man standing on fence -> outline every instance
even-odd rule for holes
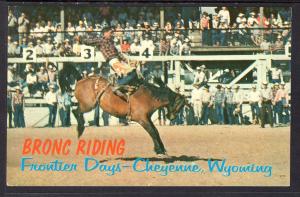
[[[52,83],[49,87],[50,90],[45,96],[46,101],[48,105],[49,111],[48,127],[55,127],[55,123],[57,110],[57,102],[58,104],[57,97],[57,93],[55,92],[55,88],[53,84]]]
[[[198,125],[202,124],[202,119],[201,121],[202,115],[202,99],[201,101],[202,93],[202,89],[200,89],[200,85],[196,84],[194,84],[194,88],[195,87],[192,91],[191,95],[191,99],[195,115],[195,120],[194,124]]]
[[[261,127],[264,128],[265,128],[265,125],[267,122],[266,118],[268,118],[268,121],[272,128],[273,126],[273,120],[272,103],[272,93],[271,89],[268,88],[268,83],[265,81],[262,86],[261,93],[261,108],[260,112],[261,118]]]

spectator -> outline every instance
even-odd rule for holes
[[[22,42],[21,42],[23,38],[26,38],[27,37],[26,32],[27,34],[28,30],[29,21],[26,16],[25,13],[21,13],[21,15],[18,19],[18,26],[19,40],[20,46]]]
[[[46,71],[44,66],[42,66],[41,65],[40,70],[37,74],[37,80],[38,82],[37,87],[40,92],[41,90],[42,96],[48,91],[48,87],[47,84],[48,86],[49,77],[47,71]]]
[[[225,21],[226,20],[221,20],[219,28],[220,34],[220,42],[221,46],[227,46],[227,35],[228,27]]]
[[[261,101],[260,99],[261,105],[260,113],[261,119],[261,127],[264,128],[267,121],[266,122],[266,117],[268,117],[269,123],[271,126],[272,128],[273,126],[273,118],[272,103],[272,92],[268,87],[268,83],[264,81],[262,86],[261,93]]]
[[[129,15],[129,17],[127,21],[130,25],[132,27],[136,26],[137,24],[136,18],[135,20],[133,16],[134,15]]]
[[[51,42],[51,38],[49,37],[47,38],[47,42],[48,43],[44,44],[43,48],[44,50],[44,54],[49,57],[50,56],[52,56],[54,52],[54,47],[52,43]]]
[[[233,123],[234,125],[234,118],[233,114],[235,107],[233,102],[233,98],[234,94],[232,91],[230,86],[228,84],[227,89],[227,90],[225,94],[225,107],[227,115],[228,120],[228,124],[232,125]]]
[[[44,48],[40,39],[37,39],[37,42],[35,47],[34,47],[36,51],[36,55],[39,57],[43,56],[44,50]]]
[[[264,28],[268,28],[269,24],[270,24],[268,20],[264,15],[262,18],[262,24]],[[261,19],[261,15],[259,12],[258,15],[257,20],[259,23],[260,24]]]
[[[70,43],[69,39],[65,39],[64,42],[64,48],[66,56],[72,56],[73,54],[73,49],[71,44]]]
[[[194,124],[198,125],[202,124],[202,99],[201,101],[202,95],[202,89],[200,89],[200,85],[198,84],[193,84],[194,88],[191,93],[191,99],[192,105],[194,110],[195,118]]]
[[[76,56],[80,56],[81,52],[81,47],[80,38],[79,37],[75,37],[75,43],[73,45],[73,52]]]
[[[31,68],[29,71],[29,72],[26,77],[26,83],[27,83],[30,96],[31,97],[33,97],[34,94],[36,89],[37,81],[37,76],[33,69]]]
[[[260,97],[260,93],[256,90],[256,86],[254,83],[252,86],[252,91],[250,91],[249,96],[249,103],[251,108],[252,118],[252,124],[258,124],[259,122],[260,112],[259,107]]]
[[[141,51],[143,52],[148,49],[148,53],[151,55],[152,54],[153,56],[153,52],[155,47],[153,41],[149,39],[149,35],[147,34],[144,35],[145,39],[141,41]]]
[[[219,36],[219,24],[220,26],[219,16],[216,14],[213,15],[212,26],[211,34],[212,36],[212,45],[214,46],[218,46],[220,45]]]
[[[152,37],[151,35],[153,42],[156,42],[154,43],[158,42],[161,34],[161,31],[159,29],[159,24],[156,22],[153,23],[152,32],[151,31],[152,35]]]
[[[288,109],[289,101],[289,96],[286,90],[285,89],[285,84],[283,81],[280,85],[280,89],[277,91],[276,96],[274,100],[275,104],[277,104],[278,109],[279,121],[280,124],[287,124],[289,121],[289,113]]]
[[[165,29],[165,33],[167,37],[172,37],[173,32],[173,28],[170,22],[167,22],[164,29]]]
[[[283,27],[284,28],[285,28],[282,32],[282,37],[284,45],[288,42],[288,40],[291,36],[291,28],[290,23],[289,21],[285,21]]]
[[[49,82],[51,84],[55,84],[56,82],[57,77],[56,74],[56,67],[52,64],[51,63],[48,67],[47,72],[48,70]],[[47,67],[47,62],[46,65]]]
[[[130,51],[130,44],[127,39],[124,39],[122,45],[121,44],[121,49],[122,53],[128,54]]]
[[[20,86],[18,86],[15,88],[16,92],[13,96],[12,99],[12,109],[14,113],[14,124],[15,128],[25,128],[25,124],[24,109],[24,104],[25,102],[24,95],[21,91],[21,90]]]
[[[184,119],[183,115],[184,109],[182,108],[177,114],[175,119],[170,122],[172,126],[173,125],[183,125],[184,123]],[[180,89],[180,85],[175,85],[175,92],[179,94],[181,94]]]
[[[270,54],[271,47],[271,43],[269,42],[265,39],[264,38],[260,45],[260,49],[266,54]]]
[[[196,69],[197,71],[195,75],[193,84],[201,85],[200,86],[200,87],[205,85],[206,84],[208,80],[207,79],[207,75],[206,77],[205,70],[206,66],[205,65],[201,65],[201,67],[198,66]]]
[[[283,81],[283,79],[282,70],[277,67],[272,68],[270,69],[271,73],[271,79],[273,84],[278,83],[284,82]]]
[[[275,40],[273,51],[274,49],[274,53],[278,54],[280,53],[284,53],[284,44],[281,38],[283,37],[280,35],[278,35],[277,38],[276,42]]]
[[[220,20],[224,20],[226,25],[229,26],[231,21],[230,18],[230,14],[228,9],[226,8],[228,7],[221,7],[223,8],[219,11],[218,15],[220,18]]]
[[[184,20],[179,12],[178,14],[177,12],[177,17],[175,21],[174,22],[174,26],[177,26],[178,21],[180,26],[180,27],[185,25]]]
[[[62,31],[61,24],[60,23],[56,25],[56,34],[54,38],[54,45],[56,42],[56,47],[63,42],[62,37],[63,39],[63,33],[61,33]]]
[[[11,57],[15,55],[16,53],[16,47],[17,43],[12,42],[11,36],[8,36],[7,50],[8,56],[12,56]]]
[[[48,105],[49,112],[49,116],[48,125],[50,127],[55,127],[55,123],[57,110],[57,93],[55,92],[55,88],[53,84],[52,83],[49,87],[50,91],[46,94],[45,98]]]
[[[234,90],[233,100],[235,111],[235,124],[241,125],[239,124],[244,124],[243,121],[242,104],[243,106],[243,95],[240,91],[239,89],[239,85],[235,85]]]
[[[9,9],[8,14],[8,35],[14,37],[12,38],[16,39],[16,26],[18,21],[17,20],[17,19],[14,15],[11,9]]]
[[[202,97],[201,96],[202,106],[202,114],[203,124],[206,125],[208,124],[208,119],[210,111],[210,109],[213,104],[212,95],[209,90],[209,86],[207,85],[206,84],[203,88]]]
[[[202,32],[202,45],[205,46],[209,45],[209,34],[210,24],[210,20],[207,13],[205,12],[204,12],[200,20],[200,28]]]
[[[7,75],[7,85],[11,87],[15,87],[15,86],[19,85],[17,78],[16,71],[16,65],[12,66],[8,66]]]
[[[124,34],[124,38],[128,40],[128,42],[131,42],[134,36],[134,31],[132,30],[134,30],[132,26],[131,26],[129,22],[126,22],[126,25],[124,30],[125,30]]]
[[[184,42],[181,46],[180,51],[180,55],[188,56],[191,55],[191,49],[190,40],[187,38],[185,38]]]
[[[170,48],[170,44],[168,40],[167,42],[166,36],[163,36],[160,41],[160,47],[159,45],[160,55],[163,56],[168,55]]]
[[[134,41],[130,46],[130,51],[131,55],[139,55],[141,50],[141,44],[140,46],[139,42],[137,38],[135,38]]]
[[[112,27],[116,27],[117,25],[118,23],[119,25],[119,22],[113,14],[112,17],[112,18],[110,22],[110,26]]]
[[[123,37],[123,29],[120,23],[118,23],[115,29],[115,34],[114,32],[115,39],[116,37],[121,44]]]
[[[136,37],[140,40],[144,39],[143,38],[142,35],[143,37],[143,33],[142,28],[140,24],[137,24],[137,27],[135,33],[136,33]]]
[[[76,33],[77,31],[77,36],[80,37],[84,37],[85,35],[86,27],[84,25],[83,21],[81,20],[80,19],[79,24],[75,29]]]
[[[246,20],[245,18],[241,20],[241,22],[238,27],[239,29],[239,35],[238,33],[239,43],[240,43],[244,45],[248,44],[249,42],[249,37],[247,27],[248,29],[247,23],[246,25]]]
[[[8,124],[9,128],[12,128],[12,112],[13,114],[12,105],[12,91],[10,87],[8,85],[7,87],[7,116],[9,119]]]
[[[36,38],[42,39],[43,38],[45,34],[44,35],[45,29],[38,23],[36,23],[36,26],[33,31],[34,38],[35,38],[38,39]]]
[[[214,96],[214,104],[217,116],[217,123],[220,124],[224,124],[224,117],[225,97],[224,91],[221,90],[222,86],[220,85],[218,85],[216,86],[217,90]]]
[[[68,21],[67,25],[67,29],[66,27],[67,34],[66,34],[69,39],[72,39],[74,37],[75,33],[74,34],[75,30],[75,29],[70,21],[69,23]]]
[[[247,21],[247,25],[248,27],[252,27],[256,24],[257,25],[259,25],[259,22],[255,16],[256,16],[256,13],[255,12],[252,12],[251,11],[250,16]]]
[[[53,26],[51,21],[49,21],[51,20],[47,21],[47,26],[45,26],[44,31],[48,33],[52,33],[56,32],[56,30],[54,26]]]
[[[275,83],[275,85],[274,83],[271,89],[272,89],[272,98],[271,102],[272,100],[273,114],[273,120],[274,124],[280,123],[279,122],[279,110],[278,103],[275,102],[276,95],[279,89],[279,83]],[[278,120],[277,122],[277,118],[278,116]]]
[[[242,22],[242,20],[246,20],[245,15],[243,13],[239,13],[238,18],[237,16],[236,21],[237,25],[241,24]]]
[[[57,96],[58,109],[61,122],[61,126],[64,127],[70,126],[68,124],[68,113],[70,112],[71,100],[71,99],[67,92],[64,92],[64,93],[60,90],[59,89]]]

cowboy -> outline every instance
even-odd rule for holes
[[[55,87],[52,83],[49,87],[50,90],[45,96],[46,101],[48,105],[49,110],[49,114],[48,125],[50,127],[54,127],[55,125],[56,116],[57,110],[57,102],[58,104],[57,97],[57,93],[55,91]]]
[[[266,123],[266,113],[269,120],[271,127],[273,127],[273,120],[272,103],[272,93],[271,89],[268,88],[268,84],[265,80],[262,85],[261,94],[261,108],[260,112],[261,118],[261,127],[264,128]]]
[[[285,89],[285,84],[283,81],[280,85],[280,89],[277,91],[276,96],[274,100],[278,107],[279,121],[280,124],[285,124],[289,122],[289,114],[288,110],[289,102],[289,97],[288,93]]]
[[[197,125],[203,123],[201,122],[202,112],[202,99],[201,101],[202,93],[202,89],[200,89],[200,85],[198,84],[194,84],[195,89],[192,90],[191,95],[191,100],[193,107],[195,115],[195,124]]]
[[[231,91],[231,86],[227,85],[229,86],[226,86],[227,92],[226,90],[225,97],[225,107],[228,119],[228,122],[231,126],[234,122],[234,118],[233,114],[235,107],[234,109],[234,104],[233,100],[234,94],[232,90]]]
[[[250,91],[249,96],[249,101],[251,109],[252,117],[252,124],[257,124],[259,120],[259,116],[260,112],[259,108],[260,94],[256,89],[256,85],[254,83],[252,86],[252,91]]]
[[[197,73],[195,73],[194,84],[196,84],[202,86],[206,84],[207,82],[207,78],[205,72],[206,65],[205,67],[205,65],[201,65],[200,68],[198,65],[197,69],[196,67]]]
[[[112,39],[112,29],[108,27],[104,27],[106,28],[103,28],[103,37],[100,41],[99,46],[102,53],[104,57],[111,67],[114,70],[118,77],[117,83],[115,87],[113,88],[113,92],[115,93],[122,98],[127,100],[127,96],[121,91],[127,87],[123,85],[135,85],[131,83],[133,82],[138,78],[137,75],[136,70],[125,63],[126,59],[120,54],[116,48]]]
[[[224,115],[225,99],[225,95],[222,89],[222,86],[218,84],[216,87],[217,91],[215,92],[214,99],[214,104],[217,116],[217,120],[218,124],[224,124]]]
[[[12,109],[14,113],[14,124],[16,128],[20,128],[20,127],[24,128],[25,126],[24,109],[24,95],[21,91],[20,85],[15,88],[16,93],[13,95],[12,100]]]

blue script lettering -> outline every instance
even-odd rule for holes
[[[210,159],[209,158],[208,163],[209,172],[218,171],[216,172],[222,173],[223,176],[230,176],[232,172],[233,173],[264,173],[265,178],[266,177],[268,177],[272,176],[272,166],[268,165],[265,166],[263,165],[250,164],[246,165],[226,165],[226,159],[225,159],[221,161],[213,161]]]
[[[105,172],[108,176],[111,176],[117,173],[117,172],[121,172],[121,164],[119,163],[110,165],[104,164],[103,164],[94,158],[92,157],[86,157],[84,160],[84,165],[85,171],[92,171],[96,169],[97,169],[101,172]]]

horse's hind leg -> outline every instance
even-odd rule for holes
[[[157,154],[166,154],[166,150],[161,139],[158,131],[150,119],[145,120],[147,121],[141,121],[139,122],[142,127],[146,130],[151,137],[153,141],[154,145],[154,150],[156,153]]]
[[[83,114],[80,110],[80,108],[78,105],[77,109],[73,110],[72,111],[76,119],[78,124],[77,126],[78,138],[83,134],[85,128],[84,123],[85,123],[84,119]]]

